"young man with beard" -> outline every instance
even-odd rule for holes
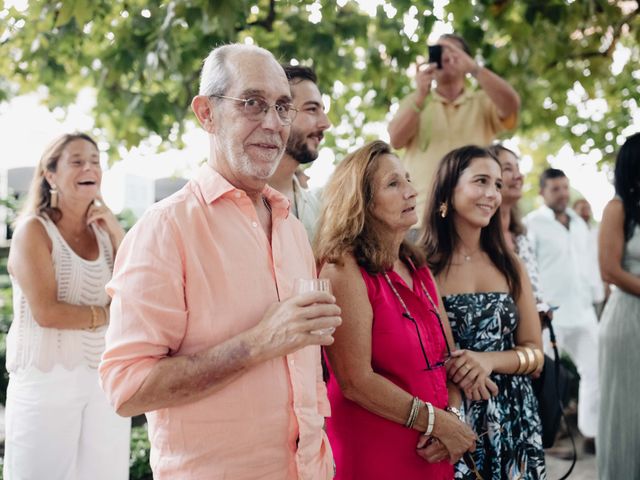
[[[315,262],[303,225],[289,213],[289,201],[267,184],[282,156],[296,112],[291,103],[290,87],[284,72],[271,53],[256,46],[233,44],[215,48],[204,62],[199,93],[192,101],[192,109],[209,139],[209,160],[181,190],[150,208],[126,236],[119,251],[108,293],[112,296],[111,319],[100,370],[103,389],[120,415],[129,416],[147,413],[151,446],[151,465],[155,479],[198,479],[329,480],[334,474],[331,450],[322,427],[329,410],[320,362],[320,346],[332,344],[331,328],[340,324],[340,311],[331,295],[322,291],[293,296],[294,279],[316,277]]]
[[[442,49],[440,69],[435,62],[419,65],[416,77],[416,90],[402,100],[397,112],[388,127],[391,145],[396,149],[405,148],[404,163],[411,176],[413,184],[418,192],[417,205],[419,220],[423,217],[422,212],[426,203],[433,175],[441,158],[451,150],[466,145],[488,146],[499,132],[515,127],[521,99],[511,85],[501,77],[475,61],[467,44],[463,38],[454,34],[445,34],[436,42]],[[467,74],[474,77],[479,89],[469,88],[466,81]]]
[[[569,180],[561,169],[548,168],[540,175],[540,192],[545,204],[524,218],[536,256],[543,295],[551,305],[559,307],[553,314],[553,325],[559,347],[569,354],[577,369],[580,376],[578,408],[578,428],[587,439],[584,450],[588,453],[594,453],[594,439],[597,429],[600,398],[598,378],[598,325],[593,303],[593,270],[590,266],[589,231],[583,219],[568,206],[570,197]]]
[[[317,78],[315,73],[310,67],[287,65],[282,65],[289,82],[293,99],[292,103],[298,112],[291,126],[291,131],[284,155],[277,169],[269,181],[270,185],[288,198],[290,202],[290,210],[303,224],[311,242],[315,234],[316,223],[320,213],[320,202],[314,194],[301,186],[296,171],[300,165],[311,163],[318,157],[319,145],[323,138],[323,132],[331,126],[324,109],[321,95],[317,85]]]

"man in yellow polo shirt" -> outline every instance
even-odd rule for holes
[[[419,219],[422,224],[424,208],[431,188],[433,174],[440,159],[451,150],[469,144],[488,146],[498,133],[515,127],[520,104],[519,94],[504,79],[475,62],[464,39],[458,35],[445,34],[436,43],[442,46],[441,69],[434,63],[420,66],[416,79],[417,89],[402,100],[397,113],[388,126],[391,144],[395,148],[407,148],[403,159],[418,193],[417,203]],[[481,90],[466,89],[465,81],[467,73],[475,77]],[[432,80],[437,81],[433,89]]]

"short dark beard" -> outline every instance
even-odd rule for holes
[[[565,214],[568,207],[568,205],[567,204],[564,208],[560,209],[554,205],[554,206],[547,205],[554,213],[556,215],[560,215]]]
[[[312,152],[306,143],[306,138],[298,132],[292,130],[286,146],[286,153],[301,164],[305,164],[310,163],[317,159],[318,155],[318,151]]]

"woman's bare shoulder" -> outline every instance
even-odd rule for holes
[[[41,219],[34,215],[29,215],[19,220],[13,233],[12,239],[12,243],[24,244],[36,241],[46,241],[46,243],[50,243],[46,230]]]
[[[321,270],[319,276],[323,278],[327,278],[331,280],[332,284],[335,288],[354,290],[364,285],[360,269],[353,255],[349,254],[343,257],[339,262],[325,264]]]

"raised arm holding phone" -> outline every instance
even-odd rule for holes
[[[419,65],[416,77],[416,90],[401,101],[400,106],[388,129],[393,148],[405,148],[404,163],[411,174],[418,193],[418,205],[420,211],[426,202],[429,186],[438,161],[451,150],[467,144],[488,146],[500,131],[515,128],[520,102],[518,94],[507,81],[479,64],[472,58],[471,51],[462,37],[454,34],[445,34],[437,41],[439,49],[431,47],[430,63]],[[466,86],[466,74],[474,76],[480,89],[471,89]],[[440,64],[442,68],[438,68],[438,50],[440,50]],[[417,214],[422,218],[421,212]]]

